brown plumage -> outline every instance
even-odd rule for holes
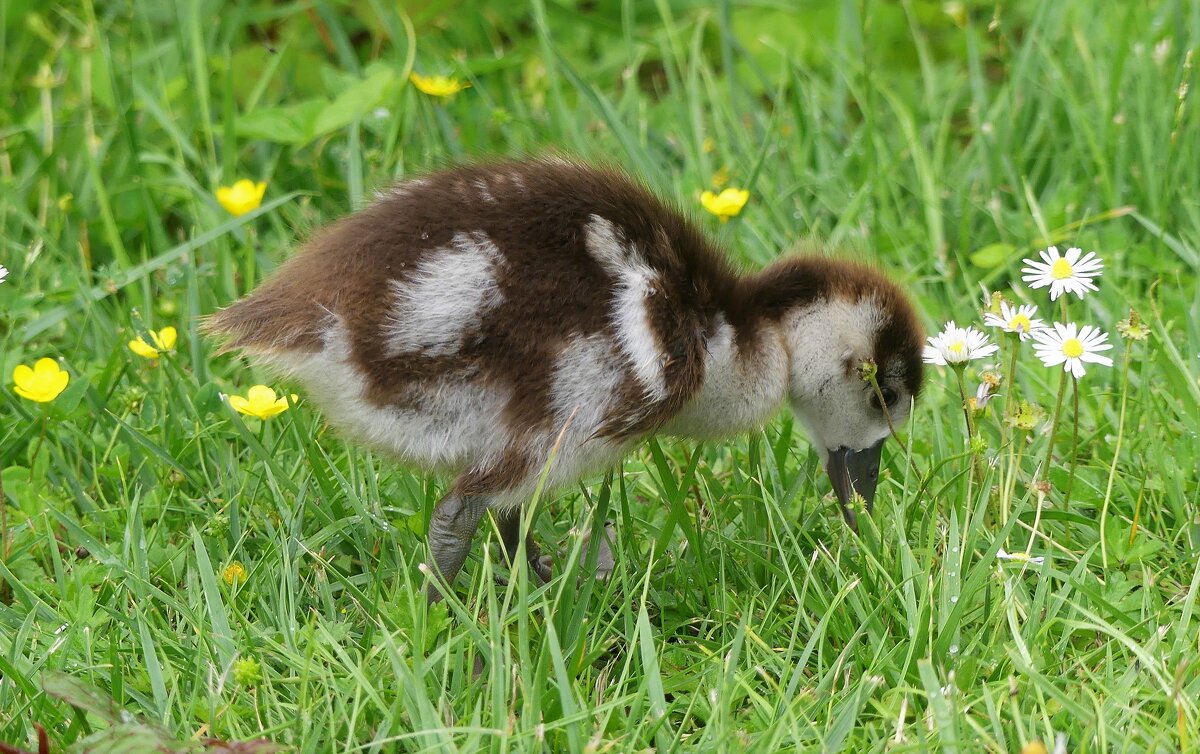
[[[785,258],[759,273],[740,275],[687,218],[620,173],[556,159],[463,166],[402,183],[369,206],[318,233],[266,283],[204,324],[230,348],[243,350],[295,377],[343,432],[416,466],[453,472],[458,479],[434,516],[429,535],[436,563],[448,578],[458,569],[480,515],[488,508],[498,511],[506,544],[516,545],[512,522],[561,436],[549,481],[557,487],[602,470],[653,432],[715,436],[762,424],[787,397],[805,420],[828,461],[830,451],[860,452],[882,441],[883,412],[854,372],[861,360],[873,359],[900,420],[920,388],[922,332],[904,293],[876,271],[861,265],[814,257]],[[856,404],[832,415],[827,405]],[[850,471],[855,487],[868,486]]]

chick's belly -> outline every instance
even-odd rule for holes
[[[623,457],[636,447],[636,443],[595,438],[581,442],[576,437],[569,440],[564,439],[555,453],[544,447],[536,456],[538,462],[531,464],[531,472],[517,484],[499,493],[492,506],[504,511],[519,508],[532,500],[544,473],[546,479],[539,499],[545,500],[581,482],[591,481],[617,466]],[[551,439],[549,447],[554,447]]]

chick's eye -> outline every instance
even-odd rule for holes
[[[884,405],[891,407],[896,403],[898,396],[895,390],[889,387],[881,386],[880,390],[878,395],[872,392],[870,401],[873,407],[878,410],[882,410],[879,400],[879,395],[882,395]]]

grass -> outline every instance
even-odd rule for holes
[[[300,751],[481,750],[1017,751],[1035,739],[1075,752],[1200,750],[1200,513],[1198,509],[1200,302],[1200,120],[1192,52],[1200,42],[1200,9],[1182,0],[1096,7],[1092,2],[814,2],[806,5],[655,2],[483,4],[346,2],[9,3],[0,5],[0,262],[12,271],[0,290],[0,463],[9,545],[0,567],[0,740],[32,748],[41,723],[58,749],[104,733],[103,719],[42,690],[70,676],[179,739],[267,737]],[[606,516],[616,526],[618,567],[609,584],[577,583],[574,569],[542,589],[522,577],[496,587],[495,533],[480,539],[452,600],[430,611],[422,603],[423,526],[445,480],[413,473],[342,443],[304,402],[268,422],[239,418],[219,399],[265,378],[198,337],[197,318],[241,296],[285,257],[307,230],[350,211],[391,180],[460,159],[554,149],[618,163],[694,213],[735,257],[753,267],[812,238],[890,269],[916,295],[931,331],[947,319],[976,323],[980,284],[1009,292],[1023,257],[1052,242],[1098,250],[1107,264],[1100,292],[1072,305],[1072,317],[1113,333],[1115,367],[1090,369],[1057,434],[1044,509],[1031,485],[1050,442],[1044,423],[1015,461],[995,414],[980,418],[989,447],[971,472],[956,383],[934,370],[901,443],[889,443],[877,508],[856,536],[841,523],[816,456],[788,415],[729,444],[648,443],[607,483],[543,501],[534,526],[539,541],[575,555]],[[52,404],[25,402],[7,389],[14,366],[48,355],[62,360],[72,383]],[[752,196],[742,215],[724,226],[700,214],[696,197],[721,167]],[[212,192],[244,176],[269,183],[261,209],[233,219]],[[473,87],[445,102],[422,96],[405,82],[414,70],[463,76]],[[169,324],[181,332],[175,352],[153,364],[130,353],[126,341]],[[1059,376],[1025,358],[1017,392],[1051,410]],[[1146,319],[1152,339],[1131,345],[1114,332],[1131,305]],[[1075,416],[1079,441],[1070,502],[1063,504]],[[1043,563],[998,562],[996,551],[1026,549]],[[230,585],[223,575],[237,561],[248,574]]]

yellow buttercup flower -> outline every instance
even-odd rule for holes
[[[446,98],[450,97],[469,87],[469,83],[460,82],[457,78],[445,76],[423,76],[414,72],[410,74],[410,80],[418,90],[425,94],[432,96]]]
[[[278,396],[272,388],[264,385],[255,385],[249,389],[246,397],[235,395],[228,396],[228,400],[231,407],[241,414],[252,416],[265,420],[279,414],[288,409],[289,405],[287,398],[283,396]],[[299,398],[293,393],[290,398],[294,402]]]
[[[241,582],[245,582],[248,575],[244,566],[238,561],[233,561],[224,569],[223,578],[227,585],[234,586]]]
[[[250,212],[259,207],[265,193],[266,182],[254,182],[247,179],[240,179],[230,187],[223,186],[217,189],[216,197],[221,205],[230,213],[236,217]]]
[[[53,358],[42,358],[37,361],[32,368],[23,364],[17,366],[13,371],[14,392],[21,397],[37,402],[44,403],[52,401],[62,393],[69,381],[69,375]]]
[[[728,188],[718,194],[708,191],[704,191],[700,198],[702,206],[708,211],[720,218],[724,223],[728,218],[738,215],[748,200],[750,191],[744,189]]]
[[[173,349],[177,340],[177,332],[174,327],[169,326],[157,331],[149,331],[150,338],[153,344],[147,342],[142,336],[128,342],[129,349],[139,356],[149,359],[153,359],[168,351]]]

